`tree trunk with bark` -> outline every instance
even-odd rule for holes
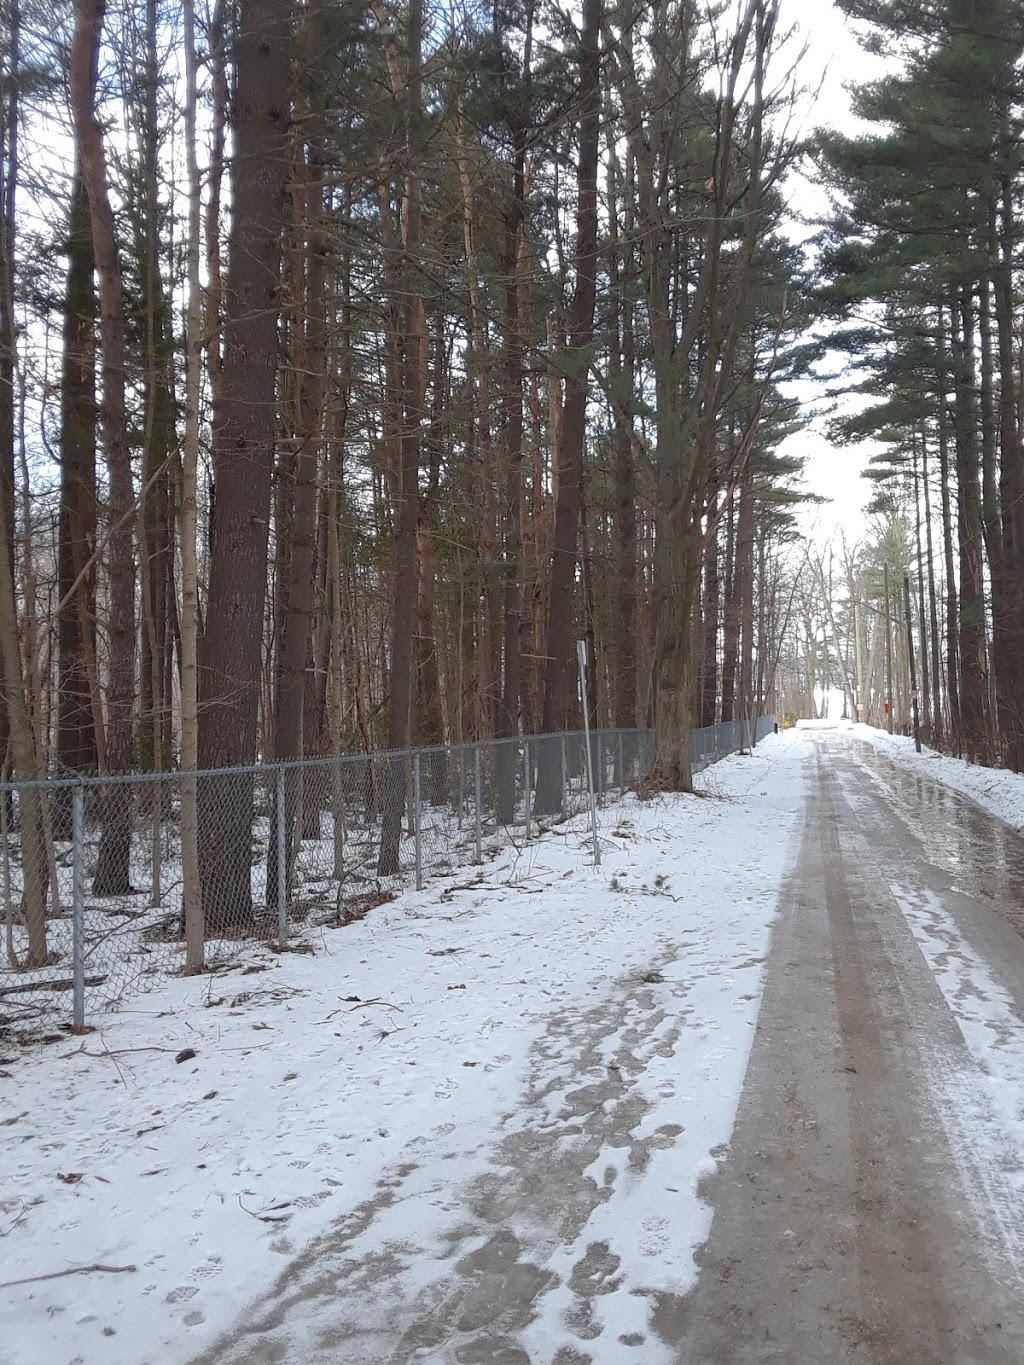
[[[954,414],[958,510],[960,690],[961,734],[967,757],[972,762],[985,762],[988,756],[982,502],[979,483],[980,465],[978,442],[979,425],[970,339],[974,321],[972,304],[967,287],[961,287],[953,299],[950,314],[950,341],[955,395]]]
[[[318,462],[326,387],[326,260],[328,247],[324,212],[322,127],[323,103],[318,87],[304,112],[308,138],[306,154],[298,153],[293,193],[299,199],[296,273],[300,303],[292,332],[293,381],[297,386],[297,418],[291,442],[294,475],[292,516],[284,615],[278,659],[277,714],[275,730],[275,758],[281,762],[302,758],[307,655],[314,594]],[[290,897],[299,772],[291,767],[285,777],[286,804],[285,819],[287,858],[286,883]],[[276,910],[278,898],[278,840],[273,836],[268,843],[267,905]],[[319,26],[307,18],[303,41],[317,51]],[[319,800],[313,783],[303,799]]]
[[[406,168],[403,204],[403,290],[405,299],[403,325],[402,386],[403,407],[400,446],[399,485],[395,492],[395,532],[388,696],[388,747],[396,755],[389,761],[378,869],[379,875],[393,875],[399,871],[401,826],[405,805],[405,750],[409,748],[412,692],[412,642],[415,629],[417,577],[416,541],[420,507],[419,474],[421,431],[427,367],[427,330],[422,288],[419,278],[422,214],[422,150],[421,145],[422,86],[423,0],[411,0],[408,18],[408,65],[406,79]]]
[[[587,403],[596,296],[598,212],[597,207],[598,150],[601,106],[599,38],[603,11],[602,0],[584,0],[580,43],[579,148],[577,167],[577,202],[576,283],[569,325],[570,346],[563,354],[566,373],[558,462],[558,479],[552,553],[546,648],[546,673],[541,728],[547,734],[565,729],[570,692],[578,529],[581,503]],[[539,769],[533,810],[539,815],[551,814],[561,808],[561,768],[553,762],[544,762]]]
[[[135,500],[127,424],[125,354],[126,325],[123,284],[114,219],[109,192],[104,138],[95,107],[98,55],[104,15],[104,0],[75,0],[75,30],[70,55],[69,81],[76,140],[89,201],[96,271],[99,284],[102,397],[100,413],[108,475],[109,561],[109,595],[106,769],[109,775],[130,773],[132,767],[135,688],[135,577],[133,529]],[[105,789],[103,833],[92,890],[101,897],[131,892],[130,873],[132,793],[128,783],[116,783]]]
[[[68,267],[64,300],[60,454],[61,474],[58,592],[63,605],[58,616],[58,676],[57,755],[61,766],[83,774],[97,771],[100,758],[94,715],[98,705],[96,667],[96,578],[94,556],[97,532],[96,477],[97,408],[96,404],[94,259],[88,196],[77,162],[72,182],[68,243]]]
[[[9,559],[8,570],[14,583],[15,506],[14,459],[15,411],[15,370],[16,352],[14,307],[15,220],[19,149],[20,31],[20,8],[17,0],[13,0],[9,15],[9,39],[5,55],[6,98],[0,108],[2,124],[2,152],[0,171],[0,495],[6,519],[3,531]],[[11,736],[11,720],[5,685],[5,664],[0,656],[0,765],[6,764]],[[9,681],[12,688],[20,684],[20,674]],[[10,804],[4,799],[8,817],[12,814]]]
[[[206,769],[251,763],[255,758],[271,488],[276,430],[277,334],[283,205],[288,164],[288,77],[292,16],[292,0],[240,0],[238,21],[233,152],[230,167],[232,215],[225,297],[221,391],[213,406],[214,503],[211,511],[209,589],[200,658],[199,764]],[[207,929],[217,931],[251,925],[252,777],[241,775],[204,780],[199,793],[200,853]]]

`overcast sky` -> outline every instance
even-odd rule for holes
[[[803,85],[815,89],[825,76],[814,106],[808,105],[805,117],[808,128],[822,125],[851,128],[854,124],[845,83],[852,79],[862,80],[877,72],[880,64],[864,54],[832,0],[783,0],[783,11],[789,23],[796,24],[808,47]],[[786,444],[786,451],[802,454],[806,461],[806,484],[809,490],[831,500],[827,506],[807,509],[801,516],[801,527],[816,540],[829,540],[842,530],[851,540],[863,536],[866,526],[863,509],[870,496],[870,485],[860,476],[872,447],[829,448],[824,431],[824,422],[820,420]],[[794,185],[792,201],[800,213],[812,216],[824,212],[828,198],[810,181]],[[812,397],[816,390],[809,385],[805,396]]]

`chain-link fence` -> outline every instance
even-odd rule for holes
[[[346,924],[410,885],[483,861],[511,840],[528,841],[548,826],[590,809],[590,780],[598,806],[643,782],[651,740],[643,731],[592,732],[588,765],[585,735],[570,733],[206,772],[195,776],[199,855],[208,967],[228,960],[243,940],[263,939],[282,949],[303,927]],[[84,1025],[185,965],[181,847],[183,776],[177,773],[0,785],[0,876],[5,942],[0,977],[0,1038],[47,1038]],[[736,722],[693,732],[693,765],[703,767],[741,747],[741,726]],[[757,721],[756,739],[771,731],[772,716]]]

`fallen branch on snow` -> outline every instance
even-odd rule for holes
[[[88,1265],[81,1266],[0,1283],[0,1291],[10,1288],[78,1274],[98,1272],[107,1273],[132,1273],[137,1271],[137,1265],[115,1266],[96,1263]]]

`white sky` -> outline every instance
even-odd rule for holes
[[[790,24],[796,24],[808,48],[803,84],[814,89],[825,78],[814,106],[808,105],[806,118],[807,128],[819,126],[853,127],[846,82],[863,80],[880,71],[882,64],[864,53],[849,30],[845,18],[829,0],[783,0],[783,13]],[[831,500],[826,506],[807,508],[800,516],[801,529],[818,541],[828,541],[843,532],[851,541],[860,538],[867,528],[863,510],[872,492],[861,474],[873,447],[866,443],[855,447],[830,447],[824,433],[824,421],[820,419],[786,443],[786,451],[806,457],[805,479],[808,490]],[[812,181],[805,179],[794,186],[792,205],[802,214],[812,218],[828,209],[827,195]],[[808,384],[800,396],[810,400],[821,397],[822,386]]]

